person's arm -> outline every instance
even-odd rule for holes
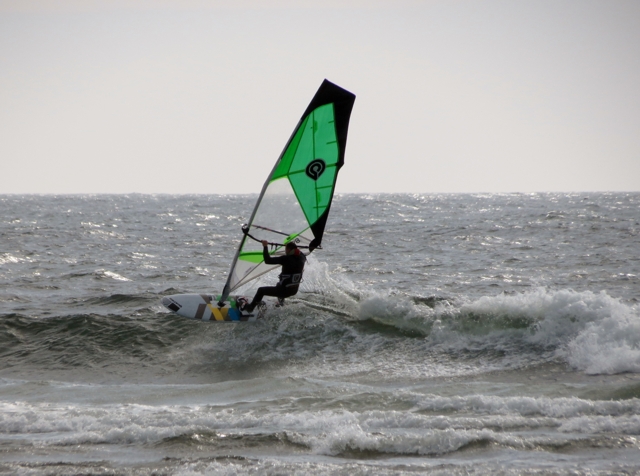
[[[283,256],[277,257],[273,257],[269,255],[268,248],[268,243],[266,240],[262,240],[261,242],[263,246],[263,255],[264,263],[266,264],[273,265],[271,264],[279,265],[283,264],[284,259],[287,257]]]

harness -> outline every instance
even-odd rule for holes
[[[303,273],[287,274],[279,274],[279,281],[277,285],[279,287],[286,287],[299,286],[302,281],[302,277]]]

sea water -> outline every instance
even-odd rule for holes
[[[257,196],[83,195],[0,195],[0,473],[7,474],[505,474],[637,474],[640,468],[640,193],[548,194],[424,195],[342,195],[335,197],[322,248],[310,256],[300,293],[257,323],[209,323],[183,319],[162,307],[160,298],[171,293],[219,292]],[[240,291],[250,297],[260,285],[275,283],[276,276],[267,275]]]

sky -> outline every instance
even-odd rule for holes
[[[0,0],[0,193],[258,193],[305,108],[325,77],[358,96],[352,113],[344,167],[339,176],[336,193],[468,193],[640,191],[640,2],[636,0],[422,0],[106,0]]]

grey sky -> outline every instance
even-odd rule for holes
[[[640,1],[463,1],[269,1],[124,0],[94,1],[0,0],[0,193],[257,193],[312,95],[325,77],[356,94],[346,158],[337,192],[496,192],[640,190]]]

